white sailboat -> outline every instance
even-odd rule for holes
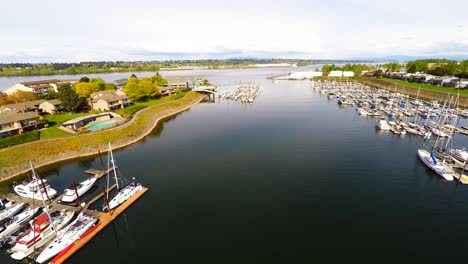
[[[98,178],[94,176],[87,179],[82,182],[77,186],[76,187],[76,191],[73,189],[65,189],[64,192],[62,199],[63,202],[72,202],[76,200],[78,198],[76,194],[77,192],[80,197],[91,189],[97,179]]]
[[[54,241],[47,245],[43,251],[39,254],[35,260],[39,263],[43,263],[47,261],[75,242],[77,240],[88,230],[94,226],[98,220],[94,217],[81,212],[76,219],[68,226],[63,229]]]
[[[117,175],[117,171],[114,158],[113,156],[112,149],[110,143],[109,144],[109,150],[110,160],[112,164],[113,168],[114,176],[116,183],[118,192],[115,196],[109,203],[109,205],[104,207],[104,210],[111,210],[123,203],[138,192],[138,191],[142,190],[142,186],[141,184],[134,181],[131,182],[124,186],[120,186],[119,179]]]
[[[453,181],[454,177],[453,176],[453,170],[449,167],[443,163],[438,162],[433,153],[423,149],[418,149],[418,155],[420,158],[424,163],[426,165],[432,170],[445,179],[451,181]]]
[[[18,238],[12,249],[11,257],[16,260],[22,260],[47,243],[57,235],[57,231],[66,226],[71,220],[73,218],[74,212],[70,210],[63,210],[56,216],[52,217],[43,198],[42,200],[44,207],[46,213],[39,216],[31,224],[31,228],[24,234]],[[33,181],[38,181],[31,160],[30,162]],[[40,196],[38,197],[44,197],[42,194],[42,188],[38,188]]]

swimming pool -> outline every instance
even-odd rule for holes
[[[107,121],[97,124],[92,125],[88,127],[89,130],[93,130],[101,128],[112,125],[117,122],[114,120],[110,120],[112,121]]]

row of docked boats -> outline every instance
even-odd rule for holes
[[[0,200],[0,244],[1,248],[7,248],[13,259],[20,260],[28,257],[39,263],[50,261],[55,256],[59,257],[72,247],[76,241],[85,236],[97,225],[98,219],[89,212],[83,209],[77,216],[74,210],[63,210],[50,213],[46,201],[55,196],[57,192],[43,179],[36,175],[31,161],[30,163],[32,175],[31,180],[13,188],[19,196],[33,199],[31,209],[23,202],[16,202],[5,200]],[[117,168],[110,144],[109,145],[109,163],[113,167],[107,171],[114,171],[114,176],[117,186],[117,192],[110,202],[106,203],[103,209],[109,211],[114,209],[123,203],[143,188],[141,184],[134,181],[123,184],[124,177],[117,174]],[[72,188],[65,190],[61,202],[72,202],[90,190],[97,180],[97,176],[86,179]],[[42,202],[42,206],[33,205],[36,199]],[[107,191],[109,188],[110,176],[108,173],[107,178]],[[107,198],[110,193],[106,192]]]
[[[358,115],[366,117],[376,117],[376,128],[381,131],[388,131],[401,136],[412,134],[423,138],[423,142],[417,151],[418,157],[427,167],[446,180],[460,179],[464,183],[468,184],[468,176],[463,175],[468,159],[468,152],[464,146],[455,146],[455,133],[468,135],[467,127],[458,127],[460,119],[467,117],[467,110],[457,108],[458,104],[458,95],[448,95],[444,102],[419,100],[419,92],[417,98],[411,98],[398,92],[372,88],[355,82],[340,82],[318,81],[312,83],[313,87],[329,99],[336,99],[339,105],[343,107],[352,106],[356,107]]]

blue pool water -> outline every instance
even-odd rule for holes
[[[114,120],[110,120],[112,121],[107,121],[97,124],[92,125],[88,127],[89,130],[93,130],[101,128],[112,125],[113,124],[117,122]]]

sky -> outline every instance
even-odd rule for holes
[[[0,0],[0,62],[63,62],[131,60],[214,59],[249,57],[262,58],[329,59],[364,59],[394,56],[424,56],[433,57],[456,56],[468,59],[468,0],[398,0],[386,1],[364,0],[291,0],[285,1],[265,0],[164,0],[82,0],[78,1],[64,0]]]

